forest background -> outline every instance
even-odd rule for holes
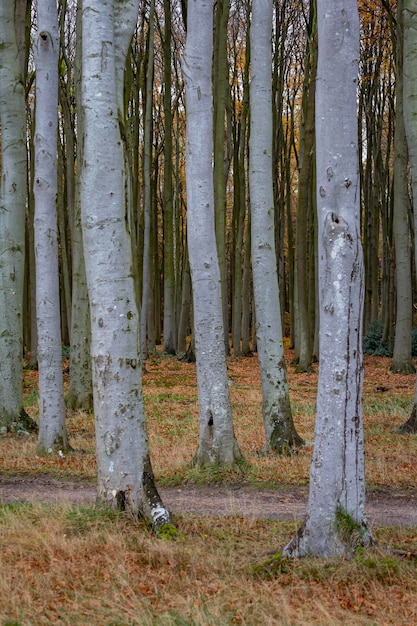
[[[152,46],[149,40],[149,7],[144,2],[130,50],[125,79],[125,101],[127,124],[123,131],[129,152],[129,162],[133,172],[132,230],[138,294],[146,293],[146,352],[162,344],[167,354],[186,352],[191,331],[191,287],[186,246],[185,129],[184,86],[180,64],[185,39],[184,18],[180,3],[171,3],[167,25],[167,5],[156,1]],[[370,335],[364,349],[383,355],[394,355],[393,369],[404,372],[411,369],[411,330],[415,283],[411,186],[408,190],[406,232],[398,234],[400,218],[394,208],[394,140],[396,108],[396,54],[402,39],[398,35],[395,2],[359,2],[361,33],[360,77],[358,97],[362,235],[365,261],[365,285],[364,335]],[[283,0],[274,4],[273,60],[273,162],[276,245],[284,334],[293,349],[299,371],[307,371],[317,356],[317,348],[314,151],[314,75],[317,58],[317,39],[314,3]],[[244,2],[218,3],[214,33],[213,85],[214,95],[214,156],[216,235],[224,296],[223,300],[227,354],[244,355],[256,351],[256,342],[251,282],[248,168],[249,108],[249,81],[248,4]],[[77,31],[76,2],[59,2],[60,39],[58,181],[59,267],[63,345],[81,349],[71,336],[72,306],[79,306],[77,290],[82,281],[74,258],[78,253],[79,198],[77,192],[77,96],[80,78],[77,57]],[[36,311],[34,305],[33,193],[28,191],[27,235],[28,243],[24,321],[24,346],[31,363],[36,363]],[[33,82],[35,78],[32,47],[26,44],[26,88],[28,121],[29,191],[32,186],[34,161],[33,138],[34,116]],[[26,43],[30,44],[31,3],[20,2],[27,14]],[[75,388],[69,404],[87,402],[85,390]],[[406,323],[396,309],[406,310]],[[401,324],[407,324],[410,332],[403,332]],[[149,67],[150,51],[154,62]]]
[[[189,275],[185,234],[186,198],[184,187],[184,94],[179,61],[185,38],[183,13],[179,6],[168,12],[169,3],[157,4],[142,9],[128,59],[125,88],[126,125],[122,130],[132,170],[141,174],[133,177],[133,206],[138,208],[127,217],[132,232],[138,294],[142,295],[142,325],[143,357],[151,355],[160,343],[168,354],[185,353],[192,324]],[[362,35],[361,44],[359,104],[359,143],[361,156],[361,219],[366,268],[365,333],[374,350],[394,352],[393,372],[413,372],[411,332],[414,276],[411,194],[407,191],[406,233],[399,239],[393,180],[396,107],[396,57],[399,35],[395,4],[364,3],[360,5]],[[316,38],[313,3],[281,2],[275,4],[273,72],[274,125],[273,129],[276,244],[284,326],[298,372],[309,372],[317,355],[317,331],[314,160],[314,65],[316,61]],[[247,177],[249,105],[247,7],[246,3],[218,3],[215,15],[214,54],[215,203],[217,244],[222,278],[226,353],[239,356],[256,352],[255,319],[251,288],[249,192]],[[71,355],[68,406],[71,410],[92,408],[88,373],[79,389],[75,388],[77,363],[86,363],[84,356],[79,359],[78,348],[89,351],[84,332],[81,344],[77,344],[73,330],[74,311],[82,299],[74,294],[82,283],[77,272],[77,157],[77,24],[74,4],[60,3],[60,45],[58,204],[62,335]],[[37,361],[33,303],[34,277],[30,259],[33,208],[28,191],[28,246],[25,310],[25,337],[26,355],[33,365]],[[27,45],[26,84],[29,123],[34,115],[31,85],[34,77]],[[32,186],[34,161],[29,158],[29,190]],[[408,315],[398,314],[399,301],[404,301]],[[30,3],[23,3],[31,18]]]

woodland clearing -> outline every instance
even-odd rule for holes
[[[317,373],[296,374],[291,365],[292,354],[287,352],[289,385],[296,427],[308,444],[296,455],[285,457],[259,456],[263,441],[259,372],[256,358],[229,358],[228,365],[236,435],[246,461],[233,469],[196,470],[191,466],[198,439],[198,414],[195,366],[157,352],[148,360],[143,382],[153,467],[162,496],[174,515],[180,534],[171,541],[155,538],[142,521],[129,519],[126,515],[95,508],[95,470],[93,416],[81,411],[68,413],[68,432],[74,452],[64,456],[36,457],[36,435],[0,437],[0,596],[0,618],[4,626],[34,624],[206,625],[247,624],[296,625],[309,624],[394,625],[417,623],[417,581],[415,559],[400,559],[384,548],[404,550],[405,555],[417,552],[417,518],[415,472],[417,436],[396,434],[394,430],[408,418],[413,403],[415,377],[389,373],[389,358],[365,357],[364,414],[368,496],[367,514],[380,547],[357,555],[353,562],[312,559],[291,562],[271,559],[267,553],[281,548],[301,524],[308,493],[308,478],[314,432],[314,413]],[[25,371],[26,411],[37,418],[36,372]]]

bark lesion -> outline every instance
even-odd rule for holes
[[[166,536],[169,528],[174,532],[175,527],[172,522],[171,515],[169,511],[164,505],[157,489],[149,455],[147,454],[144,460],[144,466],[142,478],[143,498],[142,514],[151,523],[153,530],[162,536]]]
[[[230,467],[245,461],[233,432],[225,440],[215,422],[213,413],[210,411],[207,417],[207,424],[202,435],[199,446],[192,462],[192,466],[198,468],[217,467]],[[228,443],[231,437],[231,443]]]

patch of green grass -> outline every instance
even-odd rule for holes
[[[413,400],[399,393],[391,394],[373,395],[368,397],[364,397],[363,402],[363,411],[365,416],[382,415],[388,414],[390,415],[397,414],[409,417],[413,404]]]
[[[393,556],[381,554],[364,550],[359,552],[356,556],[356,561],[362,570],[362,573],[369,572],[372,578],[384,582],[389,582],[400,574],[401,569],[405,564],[405,568],[408,572],[410,569],[414,569],[414,576],[415,574],[415,564],[408,564]]]
[[[0,503],[0,519],[4,518],[6,515],[11,514],[15,515],[15,514],[19,515],[23,513],[25,515],[29,511],[33,509],[33,505],[31,503],[23,502],[16,502],[12,503]]]
[[[84,535],[99,528],[106,528],[110,524],[117,523],[126,518],[126,515],[123,511],[107,509],[100,507],[76,507],[68,510],[66,514],[66,533],[77,536]]]
[[[168,391],[150,395],[149,398],[152,402],[157,403],[161,403],[165,402],[172,403],[174,402],[182,404],[189,404],[197,401],[197,396],[191,398],[187,395],[182,395],[171,393]]]
[[[296,562],[285,557],[283,557],[281,552],[277,552],[275,555],[271,555],[268,559],[252,566],[252,574],[257,578],[269,580],[275,579],[284,573],[287,573],[293,569]]]
[[[34,408],[38,406],[39,400],[39,396],[38,392],[36,388],[32,388],[29,394],[25,396],[24,397],[24,408],[31,407],[33,406]]]
[[[182,480],[196,485],[219,484],[229,484],[243,481],[247,481],[251,474],[253,467],[249,462],[244,459],[240,459],[231,466],[213,465],[212,466],[200,467],[191,464],[187,467],[183,468],[182,476]]]
[[[349,515],[346,511],[339,507],[336,513],[336,529],[341,540],[354,554],[358,547],[362,545],[364,536],[364,528]]]

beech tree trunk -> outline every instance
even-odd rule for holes
[[[164,169],[163,192],[164,203],[163,214],[164,249],[163,253],[164,275],[164,297],[163,301],[164,311],[163,333],[164,337],[164,350],[169,354],[175,354],[177,349],[177,340],[178,336],[175,311],[175,290],[176,284],[174,236],[174,198],[173,175],[173,152],[172,123],[173,119],[172,110],[172,98],[171,41],[172,36],[171,21],[171,0],[164,0],[164,9],[165,27],[163,47],[164,63],[164,116],[165,126],[164,149]]]
[[[78,4],[76,15],[76,48],[74,68],[74,87],[76,94],[77,114],[76,177],[74,183],[74,206],[71,223],[72,243],[72,302],[70,340],[70,379],[68,392],[65,399],[68,408],[89,410],[93,408],[92,374],[90,352],[90,341],[91,337],[90,324],[90,315],[82,235],[81,212],[81,191],[80,186],[82,177],[83,157],[83,113],[81,102],[82,24],[82,11],[81,4]]]
[[[141,326],[141,340],[142,366],[145,367],[145,363],[148,353],[149,343],[154,344],[154,333],[150,323],[154,316],[153,306],[154,300],[152,289],[154,288],[152,277],[151,240],[151,219],[152,213],[151,180],[152,147],[153,121],[152,117],[153,95],[154,60],[154,23],[155,1],[151,0],[150,4],[149,25],[149,47],[145,97],[146,101],[145,108],[144,131],[144,217],[142,277]]]
[[[0,385],[0,427],[2,431],[13,430],[32,430],[36,426],[29,418],[23,409],[22,378],[23,333],[23,307],[25,252],[25,222],[27,178],[26,133],[26,112],[23,70],[19,62],[15,17],[15,0],[4,0],[0,5],[0,104],[1,150],[0,221],[0,359],[1,366]]]
[[[91,315],[93,382],[98,480],[98,498],[106,507],[127,509],[144,516],[157,528],[170,521],[170,514],[164,506],[155,487],[149,456],[142,391],[139,317],[132,271],[132,254],[125,189],[127,176],[120,128],[124,125],[123,80],[126,57],[138,15],[139,0],[84,0],[82,32],[83,40],[82,101],[84,112],[84,165],[82,175],[82,209],[83,237]]]
[[[183,71],[185,80],[187,116],[186,149],[187,219],[188,248],[193,292],[194,335],[195,341],[199,402],[200,436],[199,446],[195,460],[197,465],[232,464],[241,456],[234,434],[228,385],[224,337],[220,273],[217,253],[214,220],[214,192],[212,167],[213,145],[212,62],[213,44],[213,1],[188,2],[187,37],[183,60]]]
[[[315,319],[314,309],[312,312],[312,297],[310,286],[312,282],[315,286],[316,269],[314,263],[314,240],[315,234],[313,226],[315,206],[314,198],[315,190],[314,180],[315,172],[315,79],[317,67],[317,34],[315,8],[315,0],[311,0],[305,59],[305,70],[302,103],[302,127],[300,133],[300,159],[297,202],[294,271],[296,283],[295,292],[297,297],[295,303],[297,324],[296,341],[296,372],[305,372],[312,371]]]
[[[317,178],[319,273],[320,358],[314,450],[310,473],[309,500],[304,524],[292,541],[284,548],[284,555],[291,556],[315,555],[324,557],[352,556],[358,545],[367,545],[373,540],[365,516],[365,485],[362,404],[363,371],[362,356],[362,320],[364,293],[363,261],[359,220],[360,212],[357,98],[359,43],[359,28],[357,0],[318,0],[318,64],[316,94]]]
[[[58,66],[59,50],[58,21],[56,0],[38,0],[37,7],[38,30],[35,49],[36,77],[36,115],[34,144],[35,148],[35,170],[34,187],[35,207],[34,230],[36,268],[36,300],[38,343],[39,394],[40,398],[38,452],[49,453],[56,451],[64,452],[69,449],[65,420],[65,410],[62,365],[61,324],[58,254],[57,201]]]
[[[249,152],[250,157],[249,172],[251,211],[251,228],[252,264],[256,318],[256,330],[258,354],[261,373],[264,424],[266,439],[266,450],[271,450],[281,453],[300,446],[304,443],[295,430],[290,403],[284,354],[275,244],[275,237],[272,168],[272,116],[271,83],[272,66],[271,59],[272,15],[272,0],[254,0],[252,11],[251,38],[251,72],[250,99],[252,115],[251,122]]]
[[[412,296],[411,245],[409,211],[408,170],[408,160],[407,143],[405,134],[403,110],[403,14],[403,1],[399,0],[397,14],[397,34],[396,93],[396,104],[394,146],[394,180],[393,184],[394,198],[393,221],[393,235],[395,251],[396,305],[395,338],[391,371],[401,373],[414,373],[415,369],[412,357],[412,313],[413,309]]]
[[[408,147],[408,151],[411,168],[412,180],[414,226],[415,234],[417,231],[417,8],[416,3],[410,0],[404,0],[404,44],[403,67],[403,101],[404,121]],[[417,383],[416,386],[414,403],[411,415],[408,421],[400,427],[400,432],[406,433],[417,432]],[[415,256],[417,265],[417,237],[415,237]]]

